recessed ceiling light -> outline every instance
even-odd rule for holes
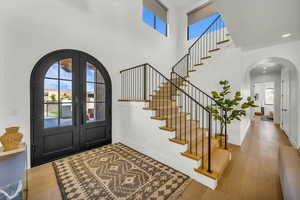
[[[285,38],[292,36],[291,35],[291,33],[287,33],[285,34],[284,34],[280,37]]]

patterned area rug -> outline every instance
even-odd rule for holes
[[[66,200],[139,200],[172,200],[177,198],[184,190],[186,186],[190,183],[191,179],[187,176],[157,161],[122,144],[112,144],[75,155],[53,162],[53,165],[63,198]]]

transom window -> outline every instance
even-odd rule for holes
[[[166,36],[168,31],[167,18],[168,9],[162,4],[157,0],[143,0],[143,19],[144,23],[145,23],[151,27],[156,30],[160,33]]]
[[[187,14],[188,16],[188,40],[191,40],[200,37],[209,27],[220,15],[214,3],[210,3],[206,5],[196,9]],[[219,30],[225,27],[225,25],[224,21],[221,16],[221,20],[218,20],[218,25],[210,29],[209,32],[211,32]]]

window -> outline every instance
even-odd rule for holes
[[[269,88],[265,89],[265,104],[268,105],[273,105],[274,103],[274,89],[272,88]]]
[[[66,59],[60,60],[51,65],[46,74],[44,81],[44,128],[49,128],[63,126],[68,126],[72,125],[72,65],[72,61],[71,57]]]
[[[143,0],[143,19],[144,23],[145,23],[151,27],[156,30],[160,33],[166,36],[167,36],[167,15],[168,9],[158,1],[156,0]]]
[[[209,4],[204,6],[196,9],[195,10],[188,13],[188,40],[190,40],[198,37],[202,35],[207,29],[214,20],[220,16],[215,5],[216,4],[211,3]],[[220,21],[218,21],[218,25],[211,29],[209,32],[216,31],[225,27],[225,25],[223,20],[222,17]]]
[[[86,122],[88,123],[98,121],[105,121],[105,98],[106,88],[103,76],[102,75],[99,70],[97,70],[95,66],[88,62],[86,64],[86,89],[87,93],[86,100]]]

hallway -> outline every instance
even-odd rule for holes
[[[233,153],[233,158],[225,172],[216,190],[211,190],[204,186],[196,182],[192,182],[179,199],[182,200],[216,200],[220,199],[225,200],[280,200],[282,197],[278,172],[278,148],[280,144],[290,145],[287,138],[282,131],[271,122],[269,121],[261,121],[258,117],[253,123],[252,123],[242,147],[239,147],[231,145]],[[47,164],[31,169],[29,172],[29,199],[32,200],[61,200],[60,193],[51,164]]]
[[[290,145],[287,137],[273,122],[267,121],[261,121],[259,116],[252,123],[242,146],[239,147],[231,145],[232,151],[232,160],[220,181],[219,185],[215,191],[210,190],[199,184],[194,182],[190,186],[184,193],[182,199],[196,200],[197,199],[206,200],[211,199],[218,200],[216,199],[241,200],[278,200],[282,199],[278,169],[278,155],[279,145]]]

